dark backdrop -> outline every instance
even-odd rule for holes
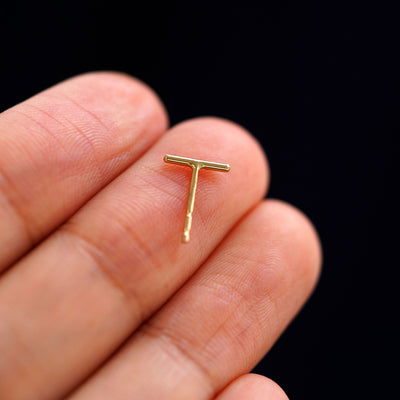
[[[396,281],[398,236],[394,189],[399,181],[394,171],[396,150],[393,132],[399,132],[398,111],[399,101],[398,14],[382,2],[318,1],[245,2],[201,1],[128,2],[76,1],[46,3],[21,1],[3,4],[0,16],[0,106],[2,110],[61,80],[82,72],[101,69],[121,70],[143,79],[159,93],[168,108],[172,124],[198,115],[215,115],[229,118],[245,126],[260,140],[268,155],[272,171],[270,196],[282,198],[298,206],[312,219],[320,233],[324,250],[324,268],[318,288],[301,313],[255,370],[276,380],[292,399],[384,398],[384,394],[397,397],[392,387],[397,369],[395,322],[398,318],[397,286]]]

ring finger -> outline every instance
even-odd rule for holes
[[[284,203],[268,199],[247,215],[223,241],[196,273],[167,304],[139,329],[120,351],[97,373],[80,388],[69,400],[111,399],[116,400],[133,399],[210,400],[235,378],[249,371],[269,349],[308,297],[317,279],[321,258],[318,240],[314,230],[308,220],[298,211]]]

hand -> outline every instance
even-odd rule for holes
[[[259,145],[244,129],[230,122],[215,118],[200,118],[186,121],[168,130],[166,112],[156,95],[144,84],[125,75],[113,73],[91,73],[68,80],[4,112],[0,118],[0,268],[4,272],[0,277],[0,397],[5,400],[90,399],[220,399],[285,399],[285,394],[276,384],[266,378],[248,373],[273,344],[310,294],[318,276],[321,256],[317,236],[310,222],[293,207],[276,200],[263,200],[268,182],[268,170],[265,157]],[[191,237],[189,244],[181,243],[191,171],[187,168],[162,162],[165,153],[231,164],[228,175],[207,170],[200,171]]]

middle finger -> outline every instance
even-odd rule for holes
[[[138,325],[168,299],[199,266],[233,226],[237,220],[262,198],[265,192],[267,171],[265,159],[261,149],[250,135],[235,124],[217,119],[208,118],[186,122],[172,129],[140,160],[99,194],[63,227],[5,275],[0,284],[0,318],[6,328],[0,329],[0,351],[2,358],[0,365],[0,391],[10,398],[22,399],[36,397],[47,399],[58,397],[73,387],[116,349]],[[184,246],[180,242],[191,172],[189,168],[173,165],[164,165],[162,158],[167,153],[229,163],[232,171],[227,175],[204,170],[200,174],[191,243]],[[18,341],[12,332],[19,332]],[[24,378],[24,385],[15,385]]]

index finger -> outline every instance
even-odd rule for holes
[[[67,80],[0,114],[0,249],[0,272],[69,217],[90,198],[143,154],[167,128],[166,111],[153,91],[140,81],[120,73],[99,72],[86,74]]]

